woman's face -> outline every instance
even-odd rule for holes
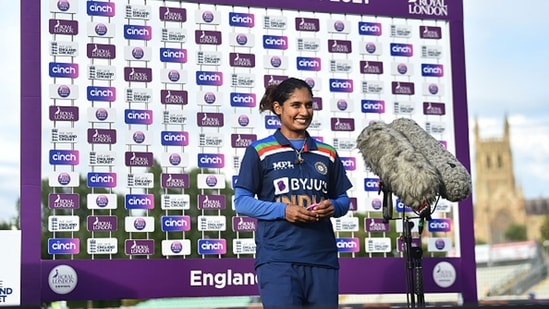
[[[288,138],[301,138],[305,136],[305,131],[311,123],[313,116],[313,107],[312,98],[307,88],[297,88],[284,103],[274,102],[274,110],[277,115],[279,115],[281,123],[281,132]]]

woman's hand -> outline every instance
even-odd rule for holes
[[[285,216],[286,220],[293,223],[300,222],[305,223],[310,222],[314,222],[318,221],[323,218],[331,217],[334,213],[334,206],[330,200],[324,200],[319,203],[315,205],[310,205],[314,207],[305,208],[301,206],[294,204],[287,204],[285,211]]]

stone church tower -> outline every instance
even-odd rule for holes
[[[508,121],[506,116],[504,123],[504,131],[503,138],[497,138],[481,139],[477,121],[475,121],[474,131],[475,145],[475,163],[474,200],[475,236],[477,241],[481,241],[490,244],[505,242],[505,233],[508,227],[513,224],[522,225],[526,224],[525,202],[522,189],[516,187],[514,174]]]

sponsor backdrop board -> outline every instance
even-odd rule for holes
[[[36,303],[47,300],[257,295],[256,280],[253,268],[255,220],[222,211],[233,209],[232,199],[225,196],[235,182],[246,145],[273,132],[280,125],[275,116],[257,111],[265,86],[293,76],[305,79],[313,87],[315,118],[309,130],[314,137],[333,145],[338,151],[353,182],[351,210],[347,216],[333,221],[341,257],[341,294],[406,293],[405,269],[401,243],[387,236],[390,228],[380,220],[381,208],[376,176],[367,170],[356,148],[356,137],[371,120],[391,121],[399,117],[412,118],[448,148],[465,166],[469,167],[462,11],[462,1],[355,0],[258,2],[250,6],[249,1],[115,1],[22,0],[22,127],[21,207],[23,235],[22,303]],[[471,199],[458,202],[440,201],[424,238],[429,257],[423,259],[425,293],[461,293],[465,303],[477,302]],[[396,212],[411,216],[409,208],[396,200]],[[185,237],[192,232],[202,233],[203,237],[195,242]],[[192,187],[201,191],[197,196],[188,196]],[[157,174],[151,172],[154,162],[162,169]],[[48,196],[47,205],[42,205],[42,196]],[[90,237],[78,237],[85,230]],[[358,213],[368,217],[359,221]],[[403,232],[397,223],[395,232]]]

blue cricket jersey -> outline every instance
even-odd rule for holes
[[[315,140],[308,135],[304,144],[301,164],[297,160],[297,151],[283,134],[278,130],[272,135],[254,142],[246,149],[235,187],[245,189],[256,194],[258,200],[267,202],[292,203],[305,207],[325,199],[336,199],[352,187],[342,163],[336,151],[332,146]],[[258,218],[258,225],[256,233],[256,267],[266,262],[285,262],[338,268],[337,248],[331,221],[328,217],[313,223],[290,223],[282,217],[272,216],[272,219]],[[336,212],[336,216],[342,216],[348,209],[348,205],[342,214]],[[237,213],[239,209],[238,202],[236,207]]]

